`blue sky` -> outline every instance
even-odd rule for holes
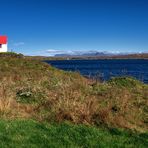
[[[114,52],[148,52],[148,0],[0,0],[1,9],[0,10],[0,35],[8,35],[9,39],[9,49],[12,49],[13,51],[23,53],[29,55],[51,55],[56,52],[58,53],[80,51],[87,51],[92,50]]]

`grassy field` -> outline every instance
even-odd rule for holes
[[[12,147],[26,147],[26,144],[31,147],[38,147],[47,145],[56,146],[61,145],[66,146],[91,146],[91,147],[99,145],[103,147],[107,146],[114,147],[133,147],[134,145],[138,147],[146,147],[147,143],[148,123],[148,85],[144,84],[136,79],[128,77],[124,77],[114,78],[107,82],[102,83],[97,81],[89,80],[81,76],[79,73],[67,72],[60,70],[38,60],[26,59],[21,55],[17,55],[13,54],[13,56],[1,56],[0,61],[0,135],[1,145],[7,147],[11,146]],[[20,143],[13,142],[13,140],[20,141]],[[71,124],[63,124],[68,121]],[[83,135],[85,131],[87,135]]]
[[[53,147],[87,147],[113,147],[117,148],[122,147],[146,148],[148,145],[148,134],[143,134],[133,133],[129,131],[122,130],[111,128],[113,129],[102,129],[93,127],[89,127],[84,125],[74,125],[66,123],[59,124],[55,124],[41,123],[35,121],[29,120],[28,121],[24,120],[4,121],[0,121],[0,147],[4,147],[2,148],[8,147],[12,148],[17,147],[22,147],[33,148],[38,147],[42,148]]]

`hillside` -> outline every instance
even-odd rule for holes
[[[0,60],[0,98],[0,118],[4,121],[25,120],[26,122],[30,120],[36,120],[36,122],[47,123],[59,123],[59,125],[64,122],[69,122],[72,124],[81,124],[90,128],[95,126],[97,133],[98,128],[113,129],[115,128],[133,131],[140,133],[148,132],[148,85],[142,83],[132,78],[120,77],[122,78],[115,78],[105,83],[96,82],[82,77],[79,73],[67,72],[52,67],[47,64],[37,60],[31,60],[23,58],[7,57],[1,57]],[[1,123],[5,125],[5,122]],[[23,124],[21,128],[24,128]],[[46,127],[42,127],[43,129]]]

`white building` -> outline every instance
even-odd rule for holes
[[[0,52],[7,52],[8,51],[7,46],[7,36],[0,36]]]

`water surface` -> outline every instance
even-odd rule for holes
[[[138,59],[128,59],[126,60],[63,60],[45,61],[48,63],[57,68],[68,71],[77,71],[81,73],[83,75],[88,77],[95,78],[103,80],[107,80],[111,78],[111,77],[120,76],[132,76],[146,83],[148,83],[148,60]]]

